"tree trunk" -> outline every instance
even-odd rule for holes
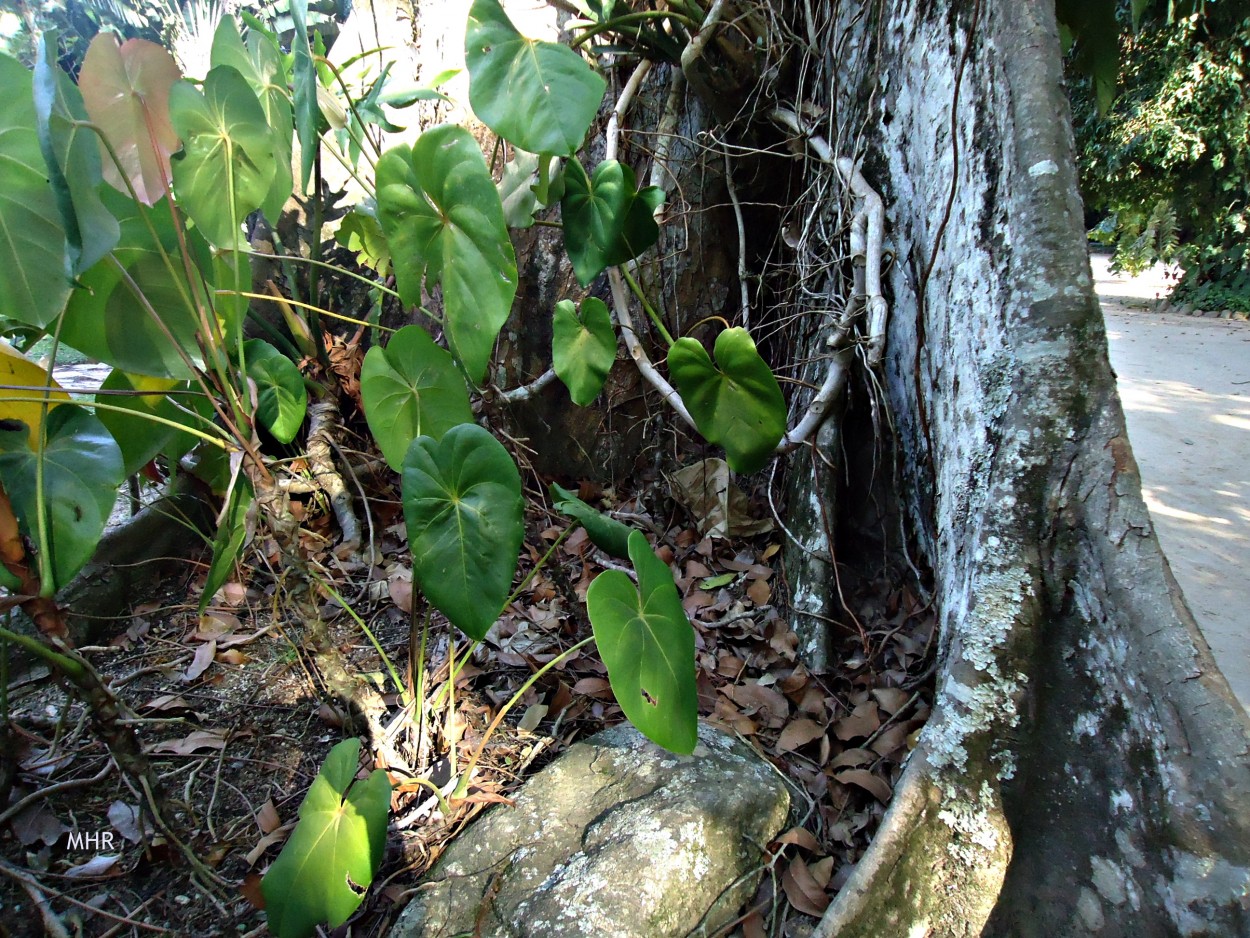
[[[905,471],[898,495],[932,577],[942,635],[937,703],[877,838],[818,929],[820,935],[1250,935],[1250,815],[1247,723],[1176,588],[1151,527],[1115,386],[1086,252],[1052,4],[951,0],[840,11],[839,59],[830,66],[839,129],[862,126],[866,176],[883,191],[895,260],[889,276],[893,299],[885,384]]]

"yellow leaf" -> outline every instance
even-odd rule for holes
[[[0,420],[19,420],[35,431],[41,424],[45,411],[38,399],[49,384],[52,389],[49,398],[48,410],[60,403],[69,401],[70,397],[54,380],[50,379],[46,370],[0,339],[0,390]],[[32,446],[37,446],[40,434],[32,435]]]

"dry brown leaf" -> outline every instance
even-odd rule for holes
[[[772,589],[767,582],[761,578],[752,582],[746,591],[749,598],[758,606],[768,605],[771,596]]]
[[[881,708],[888,715],[893,715],[903,708],[911,699],[910,695],[899,688],[877,688],[872,691],[873,698],[875,697]]]
[[[251,658],[237,649],[232,648],[222,652],[215,657],[216,662],[234,665],[241,665],[249,662]]]
[[[720,692],[730,698],[748,715],[759,713],[770,727],[775,728],[782,726],[789,715],[789,704],[784,696],[772,688],[749,682],[720,688]]]
[[[139,711],[171,711],[188,710],[192,707],[185,698],[179,695],[167,694],[155,698],[139,706]]]
[[[873,751],[883,756],[887,756],[906,745],[908,732],[906,725],[895,725],[888,728],[873,740],[871,746]]]
[[[718,458],[709,458],[686,467],[671,476],[674,498],[687,509],[704,536],[732,537],[748,537],[773,531],[772,519],[756,519],[751,517],[748,499],[730,479],[730,472],[727,462]]]
[[[112,803],[107,812],[107,817],[114,828],[128,841],[132,843],[139,843],[143,838],[146,831],[146,827],[143,822],[142,813],[137,805],[131,805],[119,800]]]
[[[99,855],[84,863],[74,866],[65,871],[64,876],[75,878],[87,878],[120,875],[121,871],[118,867],[121,855]]]
[[[827,889],[831,880],[834,871],[835,859],[832,857],[826,857],[809,865],[808,869],[816,883],[823,889]]]
[[[573,693],[596,697],[605,697],[611,695],[610,684],[608,680],[602,678],[588,677],[578,680],[572,687]]]
[[[256,815],[256,821],[259,829],[265,834],[271,833],[278,828],[281,824],[280,818],[273,800],[269,798]]]
[[[791,752],[824,736],[825,729],[811,719],[801,718],[792,721],[784,727],[778,738],[776,748],[778,752]]]
[[[198,648],[190,665],[180,679],[184,682],[190,682],[197,678],[213,663],[216,653],[217,646],[215,640],[210,640]]]
[[[518,729],[527,732],[533,733],[550,710],[546,704],[537,703],[529,706],[526,710],[518,724]]]
[[[767,933],[765,921],[760,911],[756,910],[752,910],[742,921],[742,938],[767,938]]]
[[[854,785],[867,791],[883,804],[889,803],[892,792],[890,785],[883,780],[864,769],[849,769],[835,774],[835,778],[843,784]]]
[[[62,835],[70,830],[44,803],[35,803],[20,812],[10,822],[13,832],[24,847],[29,847],[41,840],[48,847],[55,845]]]
[[[262,837],[251,851],[245,857],[248,868],[255,864],[270,846],[283,842],[289,837],[290,832],[294,829],[296,821],[292,820]]]
[[[869,736],[879,728],[881,722],[875,702],[867,701],[859,704],[851,714],[837,721],[834,725],[835,736],[844,741]]]
[[[224,749],[226,744],[225,737],[215,730],[197,730],[180,739],[164,741],[154,745],[148,751],[152,753],[169,753],[183,755],[188,755],[200,749]]]
[[[412,605],[413,587],[410,574],[397,572],[388,577],[388,590],[390,599],[401,612],[411,613]]]
[[[258,873],[249,872],[244,878],[239,887],[239,893],[255,908],[262,911],[265,907],[265,901],[261,887],[262,876]]]
[[[775,842],[782,845],[792,844],[801,848],[813,852],[820,852],[820,844],[816,837],[809,831],[802,827],[795,826],[777,838]]]
[[[829,897],[816,881],[801,858],[796,857],[792,860],[782,877],[782,885],[790,904],[801,912],[816,917],[822,916],[829,903]]]
[[[852,748],[844,751],[834,758],[830,764],[831,768],[852,767],[858,767],[873,763],[878,755],[868,750],[860,748]]]

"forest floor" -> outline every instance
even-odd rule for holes
[[[1224,676],[1244,708],[1250,711],[1250,593],[1245,572],[1250,553],[1250,322],[1157,311],[1170,285],[1159,266],[1137,277],[1110,273],[1106,255],[1092,256],[1095,281],[1106,319],[1111,360],[1117,375],[1131,443],[1140,467],[1144,495],[1163,551]]]
[[[297,505],[304,516],[300,547],[307,575],[298,577],[273,539],[259,531],[237,580],[221,590],[203,615],[196,612],[207,564],[197,560],[114,626],[99,646],[82,650],[128,708],[166,795],[167,820],[220,881],[213,889],[193,881],[177,849],[142,817],[141,798],[92,733],[83,710],[43,668],[9,675],[1,700],[16,734],[5,757],[17,765],[16,784],[0,804],[0,938],[38,934],[235,936],[267,934],[259,881],[294,826],[298,807],[332,744],[363,731],[356,704],[345,706],[339,691],[348,683],[381,710],[372,713],[388,742],[368,747],[396,783],[385,859],[362,908],[350,921],[353,936],[383,935],[442,848],[479,812],[506,799],[535,771],[573,742],[622,719],[593,646],[565,660],[522,694],[499,731],[487,741],[487,725],[531,674],[590,633],[583,602],[590,580],[613,562],[547,507],[546,480],[527,472],[528,522],[518,579],[528,574],[550,549],[551,559],[524,587],[448,688],[448,660],[467,646],[435,614],[427,650],[427,699],[439,701],[418,733],[369,637],[324,587],[330,584],[370,629],[408,686],[413,587],[404,525],[393,477],[365,478],[375,551],[371,558],[336,558],[332,549],[338,528],[315,499]],[[781,546],[763,492],[752,492],[730,508],[730,520],[751,532],[730,538],[707,532],[710,512],[664,474],[639,478],[628,493],[587,483],[573,486],[585,500],[642,528],[670,566],[695,633],[700,715],[749,741],[795,782],[794,824],[770,845],[760,891],[723,938],[803,938],[845,880],[876,829],[932,701],[933,610],[916,589],[879,572],[860,579],[843,570],[846,605],[836,621],[838,674],[813,675],[797,660]],[[450,791],[477,749],[485,750],[465,799],[453,800],[448,818],[417,776]],[[88,365],[58,375],[75,388],[92,380]]]

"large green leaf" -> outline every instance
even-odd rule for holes
[[[1,315],[38,327],[48,325],[60,312],[70,291],[66,270],[65,233],[58,221],[58,205],[48,181],[46,167],[38,139],[30,73],[17,60],[0,55],[0,86],[5,90],[0,106],[0,162],[3,166],[3,184],[0,188],[0,296],[5,297]]]
[[[450,354],[436,344],[420,326],[411,325],[402,328],[393,335],[385,348],[375,346],[366,353],[361,370],[361,393],[366,418],[375,439],[392,470],[399,471],[412,441],[421,436],[439,439],[453,426],[472,422],[473,416],[465,383]]]
[[[520,474],[506,449],[488,431],[474,424],[463,424],[448,431],[439,442],[424,436],[412,442],[402,468],[402,497],[415,578],[427,598],[457,627],[480,641],[498,617],[511,590],[524,532]]]
[[[121,238],[113,253],[80,276],[81,289],[75,290],[67,307],[61,335],[62,341],[88,355],[128,372],[181,379],[191,378],[191,372],[178,352],[179,347],[195,362],[203,360],[195,339],[197,322],[184,299],[186,279],[177,260],[178,240],[168,211],[161,209],[147,213],[157,235],[155,240],[137,203],[111,190],[104,191],[104,201],[121,224]],[[164,324],[162,329],[126,283],[123,271],[134,281]],[[161,255],[175,258],[171,269]]]
[[[785,403],[776,378],[760,356],[748,332],[740,326],[723,331],[717,338],[714,350],[716,360],[714,364],[701,344],[691,337],[680,338],[669,350],[668,367],[674,383],[701,434],[710,442],[725,449],[728,463],[737,472],[750,473],[762,468],[785,433],[787,415]]]
[[[133,412],[129,414],[110,410],[99,410],[97,416],[118,444],[123,458],[124,474],[129,476],[137,472],[157,455],[167,450],[177,437],[188,436],[179,430],[146,418],[153,415],[188,425],[194,424],[194,420],[172,405],[166,392],[176,389],[185,390],[185,382],[128,373],[115,369],[103,380],[96,401]],[[136,391],[147,392],[142,394],[126,393]]]
[[[594,544],[612,556],[624,559],[629,557],[629,540],[634,529],[598,511],[569,491],[552,482],[550,490],[554,505],[557,510],[581,524]]]
[[[244,343],[243,348],[248,374],[257,385],[256,417],[280,443],[288,443],[293,440],[304,420],[307,409],[307,391],[298,367],[290,359],[264,340],[254,339]]]
[[[254,501],[254,492],[249,479],[240,469],[236,454],[230,468],[231,477],[225,503],[213,542],[212,558],[198,608],[203,612],[234,569],[236,561],[247,537],[247,520]]]
[[[470,76],[470,103],[475,115],[495,133],[528,152],[570,157],[580,148],[605,92],[606,82],[575,52],[561,44],[527,39],[516,30],[497,0],[475,0],[470,10],[465,39],[466,62]]]
[[[386,772],[377,768],[364,781],[355,781],[361,741],[352,737],[337,744],[331,751],[299,808],[299,822],[281,853],[262,880],[269,930],[278,938],[309,938],[323,922],[336,929],[359,907],[383,857],[391,790]]]
[[[174,182],[180,204],[213,244],[234,249],[242,237],[241,227],[248,214],[260,207],[269,195],[275,176],[275,145],[263,107],[243,76],[234,67],[224,65],[213,68],[204,81],[203,93],[188,83],[178,83],[170,93],[170,112],[172,123],[184,141],[184,153],[174,164]]]
[[[113,33],[101,31],[92,41],[84,58],[79,80],[85,107],[92,120],[102,131],[118,157],[120,168],[102,147],[101,156],[104,179],[122,191],[127,191],[127,179],[145,205],[153,206],[165,193],[170,177],[170,155],[179,149],[179,139],[169,119],[169,94],[182,75],[172,56],[159,45],[142,39],[131,39],[119,45]]]
[[[125,480],[121,452],[111,436],[97,418],[81,408],[63,403],[49,412],[45,425],[45,444],[43,452],[42,512],[48,536],[49,557],[39,557],[45,591],[52,592],[68,583],[93,554],[110,515],[119,489]],[[0,428],[0,478],[21,523],[24,534],[38,546],[39,506],[38,490],[39,456],[32,448],[24,423]]]
[[[557,303],[553,320],[553,369],[568,389],[572,400],[580,406],[587,406],[597,397],[615,360],[616,338],[608,309],[602,301],[594,297],[588,297],[582,302],[579,316],[571,300],[563,300]]]
[[[276,222],[286,201],[291,197],[294,188],[292,168],[292,139],[293,111],[286,73],[280,51],[273,42],[256,30],[251,30],[245,47],[233,17],[222,18],[214,37],[211,53],[212,66],[225,65],[235,68],[245,79],[259,100],[269,127],[274,151],[275,172],[268,196],[262,208],[266,218]]]
[[[612,570],[601,573],[588,587],[586,603],[597,645],[606,667],[613,692],[625,715],[645,736],[667,749],[684,755],[692,752],[697,740],[697,700],[693,634],[669,567],[654,554],[642,533],[634,530],[628,539],[629,555],[638,576],[637,588],[624,572]]]
[[[638,256],[657,241],[659,231],[653,213],[663,204],[664,194],[657,186],[637,190],[633,168],[614,160],[606,160],[597,165],[592,176],[588,176],[578,160],[570,159],[564,171],[565,190],[562,202],[565,244],[579,281],[586,286],[607,267],[623,263]]]
[[[413,149],[401,145],[384,154],[377,167],[378,217],[390,246],[398,287],[404,302],[414,306],[421,301],[423,279],[429,287],[442,283],[448,344],[473,381],[479,381],[485,373],[496,338],[508,316],[517,287],[517,268],[495,185],[475,140],[463,127],[446,125],[424,132]]]
[[[49,50],[56,48],[56,32],[50,31],[40,38],[34,73],[34,95],[40,144],[61,215],[68,248],[69,272],[76,275],[99,261],[116,244],[120,234],[118,222],[104,206],[99,193],[102,176],[98,140],[84,125],[88,119],[79,90],[66,73],[61,70]]]

